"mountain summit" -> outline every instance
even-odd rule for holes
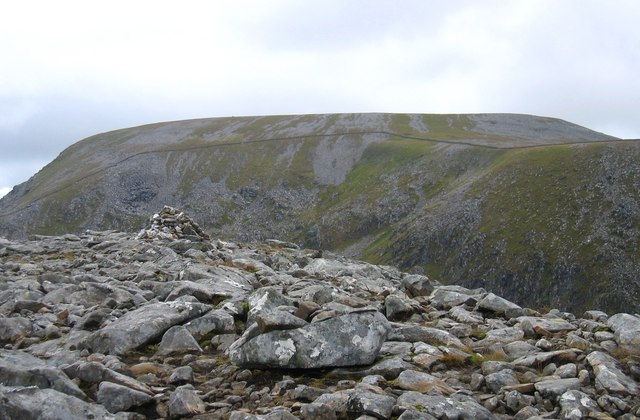
[[[220,118],[160,123],[99,134],[74,144],[33,177],[0,200],[0,234],[19,239],[32,234],[50,235],[94,229],[137,230],[145,224],[147,215],[166,204],[186,210],[211,236],[247,241],[276,237],[305,246],[332,250],[379,264],[389,264],[468,287],[483,287],[525,306],[547,306],[576,311],[595,308],[616,312],[640,311],[638,232],[640,225],[640,142],[622,140],[557,119],[513,114],[433,115],[405,114],[335,114],[317,115]]]

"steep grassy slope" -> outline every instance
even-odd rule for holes
[[[474,182],[434,203],[429,210],[417,213],[395,225],[379,240],[365,249],[364,256],[370,260],[396,263],[406,268],[414,266],[423,267],[430,275],[475,287],[484,287],[510,296],[519,302],[535,302],[544,306],[583,309],[589,306],[631,311],[638,311],[640,294],[640,256],[638,247],[640,222],[640,144],[636,142],[615,142],[586,145],[554,146],[523,150],[515,149],[499,154],[490,166]]]
[[[336,250],[377,262],[390,263],[425,272],[441,280],[486,287],[528,306],[548,305],[576,310],[591,306],[620,311],[639,310],[638,203],[640,150],[637,142],[624,142],[557,119],[507,114],[454,115],[338,114],[322,115],[227,118],[154,124],[97,135],[73,145],[35,176],[0,201],[0,233],[18,237],[32,233],[54,234],[91,228],[138,229],[149,214],[166,204],[184,208],[215,236],[246,240],[280,237],[314,247]]]

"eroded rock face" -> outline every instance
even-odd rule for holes
[[[121,232],[88,232],[80,236],[40,237],[22,243],[0,239],[0,392],[0,418],[170,418],[297,419],[368,418],[429,419],[526,418],[633,418],[640,415],[640,363],[637,358],[638,315],[587,311],[582,318],[555,310],[544,313],[518,306],[485,290],[442,285],[425,277],[308,250],[278,240],[252,245],[208,240],[203,237],[145,236],[140,238]]]

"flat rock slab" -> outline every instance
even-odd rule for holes
[[[137,348],[153,340],[159,339],[170,327],[183,323],[201,315],[212,308],[208,305],[190,302],[173,301],[171,302],[150,304],[128,313],[117,320],[87,337],[86,344],[93,352],[120,355]]]
[[[558,358],[567,361],[575,361],[577,354],[582,353],[580,350],[574,349],[564,349],[555,351],[538,353],[521,357],[513,361],[513,365],[532,367],[543,366],[553,359]]]
[[[500,315],[504,315],[508,317],[511,317],[515,315],[522,315],[522,308],[518,305],[492,293],[489,293],[479,301],[476,306],[476,310],[491,312]]]
[[[389,323],[383,315],[378,312],[366,311],[368,312],[355,312],[321,322],[309,324],[302,328],[280,331],[273,331],[259,335],[238,346],[232,346],[229,350],[229,356],[234,363],[242,367],[264,368],[268,367],[297,369],[366,365],[374,361],[390,329]]]
[[[579,379],[575,378],[568,378],[566,379],[553,379],[540,381],[535,383],[535,389],[544,397],[556,399],[566,392],[572,390],[580,390],[580,383]]]
[[[545,331],[552,334],[561,332],[572,331],[576,329],[576,327],[567,321],[561,318],[524,317],[519,317],[518,320],[522,329],[530,336],[537,336],[539,331]]]
[[[466,346],[456,337],[447,331],[435,328],[418,325],[394,324],[394,329],[390,334],[388,339],[391,341],[422,342],[437,345],[443,345],[460,349],[466,349]]]
[[[587,356],[587,360],[593,368],[595,376],[595,384],[597,389],[603,389],[613,394],[632,395],[636,395],[640,394],[640,385],[617,368],[616,359],[605,353],[597,351],[591,353]]]

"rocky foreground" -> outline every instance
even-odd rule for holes
[[[609,316],[601,311],[588,311],[580,317],[554,310],[543,313],[519,306],[484,290],[442,285],[423,276],[403,273],[393,267],[365,264],[275,240],[249,245],[210,240],[187,216],[169,207],[153,217],[150,228],[135,235],[111,231],[88,231],[82,236],[38,237],[31,241],[11,241],[0,238],[0,393],[0,419],[172,418],[223,419],[491,419],[495,418],[634,419],[640,416],[640,316],[622,313]]]

